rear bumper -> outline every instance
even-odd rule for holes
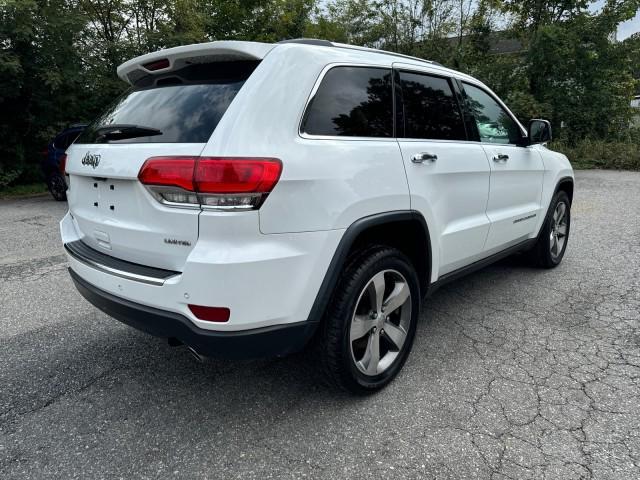
[[[189,320],[194,327],[215,332],[247,331],[274,326],[296,324],[308,318],[334,250],[343,232],[339,230],[270,235],[261,234],[258,230],[258,218],[249,211],[236,214],[221,215],[213,221],[201,221],[198,240],[180,267],[169,270],[146,266],[142,257],[138,263],[132,263],[132,255],[126,257],[122,252],[103,249],[92,240],[94,231],[83,234],[70,213],[63,218],[60,225],[62,239],[71,270],[86,282],[113,296],[138,304],[177,314]],[[189,308],[189,304],[230,308],[231,315],[228,322],[214,323],[198,319]]]
[[[262,358],[287,355],[301,350],[313,335],[318,324],[308,321],[237,331],[212,331],[199,328],[181,314],[146,306],[115,296],[96,287],[83,279],[69,268],[71,277],[80,293],[92,304],[107,314],[132,327],[155,336],[165,338],[174,338],[191,347],[201,355],[218,358],[237,359]]]

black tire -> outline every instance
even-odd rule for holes
[[[53,197],[56,201],[67,201],[66,193],[67,187],[65,179],[63,175],[57,172],[53,172],[48,176],[46,181],[48,189]]]
[[[419,284],[417,274],[410,260],[398,249],[382,246],[373,246],[359,252],[350,258],[339,280],[314,342],[315,357],[325,378],[329,384],[356,394],[365,394],[375,392],[391,382],[402,368],[410,352],[414,339],[420,308]],[[361,339],[352,341],[351,324],[361,318],[373,322],[378,322],[378,359],[375,369],[387,359],[388,364],[381,373],[368,375],[359,370],[365,366],[356,360],[356,344],[361,345],[365,342],[367,350],[377,327],[370,330]],[[410,296],[402,305],[389,313],[389,307],[377,320],[373,320],[373,314],[356,316],[356,309],[361,308],[364,302],[373,301],[370,290],[364,288],[373,285],[374,277],[383,279],[387,288],[380,298],[390,299],[393,293],[400,290],[406,295],[403,285],[408,287]],[[388,332],[392,330],[389,324],[395,322],[397,326],[393,333],[405,332],[404,343],[397,349]]]
[[[535,245],[529,253],[529,258],[534,265],[543,268],[554,268],[561,263],[567,247],[570,233],[571,210],[571,203],[567,193],[563,191],[559,191],[554,196],[551,202],[545,221]],[[562,234],[558,233],[563,230],[558,227],[554,214],[562,203],[566,207],[565,228]],[[553,234],[559,235],[556,238],[556,250],[554,253],[553,244]],[[557,244],[559,238],[564,240],[559,249]]]

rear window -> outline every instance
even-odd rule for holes
[[[404,138],[450,140],[467,140],[462,115],[458,104],[448,79],[425,74],[406,72],[400,72],[404,112]]]
[[[255,60],[241,62],[224,62],[191,65],[182,69],[160,75],[148,75],[140,79],[133,87],[114,102],[103,114],[90,124],[76,142],[85,144],[106,143],[204,143],[208,141],[211,135],[237,93],[259,63]],[[120,138],[116,135],[106,134],[111,126],[123,126],[124,138]]]
[[[335,67],[327,72],[308,107],[303,121],[302,130],[306,134],[328,136],[385,137],[393,137],[393,110],[391,70],[382,68],[356,67]]]

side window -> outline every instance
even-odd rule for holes
[[[327,72],[308,107],[303,120],[302,132],[313,135],[375,137],[393,137],[393,107],[391,73],[390,69],[362,67],[351,67],[345,66],[333,68]]]
[[[521,132],[519,127],[509,114],[486,92],[465,82],[464,87],[466,94],[468,107],[475,119],[479,131],[480,141],[484,142],[500,144],[517,144],[521,139]]]
[[[404,138],[452,140],[467,140],[463,119],[460,109],[449,80],[439,77],[424,74],[405,72],[400,72],[400,81],[402,93],[404,112]]]

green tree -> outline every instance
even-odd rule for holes
[[[594,0],[503,0],[503,9],[507,12],[515,15],[516,25],[520,28],[532,27],[535,31],[541,26],[568,20],[584,12],[590,4],[594,3]]]
[[[478,77],[503,97],[522,120],[537,116],[552,118],[560,137],[574,144],[584,137],[608,140],[638,138],[628,127],[630,95],[640,92],[640,35],[617,43],[612,37],[620,22],[632,17],[640,8],[640,0],[607,0],[600,13],[588,13],[593,0],[267,0],[0,0],[0,187],[9,182],[35,179],[41,150],[57,131],[73,122],[90,120],[128,86],[116,77],[117,66],[131,57],[164,48],[206,41],[228,39],[273,42],[289,38],[307,36],[390,50],[435,60]],[[515,37],[522,41],[523,51],[500,56],[491,52],[497,34]],[[501,33],[506,16],[513,19],[510,31]]]
[[[78,115],[81,106],[76,100],[77,93],[82,87],[82,81],[78,74],[82,67],[82,61],[75,46],[83,20],[74,2],[62,0],[4,0],[0,6],[0,183],[6,183],[21,174],[27,180],[37,176],[37,169],[28,167],[28,163],[35,164],[48,140],[68,119]]]
[[[569,21],[541,26],[532,38],[530,48],[526,59],[530,93],[536,100],[553,106],[553,119],[556,126],[565,125],[560,136],[572,143],[588,136],[601,139],[618,137],[626,130],[630,120],[631,110],[629,104],[635,86],[629,52],[626,44],[612,41],[617,25],[632,15],[633,11],[627,7],[639,4],[635,0],[627,2],[610,1],[601,13],[595,16],[584,13],[576,16]]]

